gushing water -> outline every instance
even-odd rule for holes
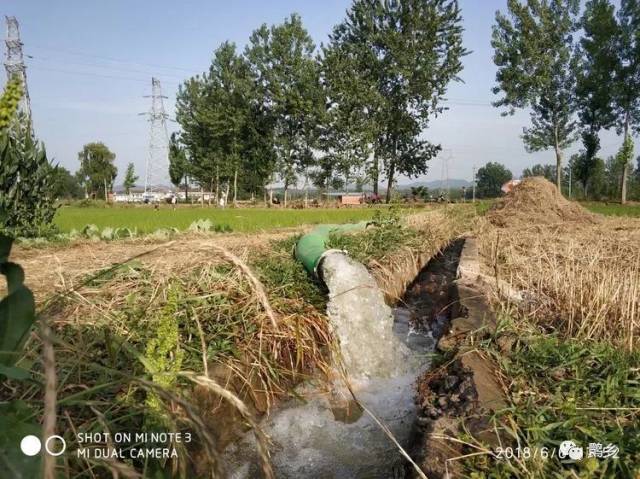
[[[384,423],[401,444],[407,444],[416,418],[413,383],[418,373],[429,365],[425,355],[433,350],[434,342],[431,336],[419,335],[410,327],[408,315],[397,318],[394,329],[394,316],[373,278],[364,266],[342,253],[332,252],[325,257],[321,265],[322,277],[329,289],[328,315],[339,346],[342,361],[358,400]],[[404,478],[403,460],[396,447],[370,416],[362,411],[351,398],[341,379],[336,379],[329,392],[306,383],[296,389],[296,395],[304,400],[292,400],[266,418],[261,426],[272,441],[271,458],[277,478],[321,478],[342,479],[361,478]],[[227,448],[225,458],[231,479],[259,477],[259,469],[254,436],[248,433],[243,439]]]
[[[400,342],[393,332],[394,317],[374,279],[365,267],[345,254],[336,252],[326,256],[321,265],[324,281],[329,290],[328,314],[335,336],[339,343],[343,363],[350,377],[356,379],[378,377],[388,377],[406,372],[408,367],[409,350]]]

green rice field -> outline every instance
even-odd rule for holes
[[[609,216],[623,216],[640,217],[640,203],[631,203],[623,205],[618,203],[596,202],[581,202],[581,205],[593,212]]]
[[[174,227],[180,230],[187,229],[192,222],[201,219],[208,219],[215,225],[225,225],[238,232],[257,232],[276,228],[293,227],[305,224],[336,223],[354,222],[371,219],[378,208],[358,208],[324,209],[320,208],[295,210],[289,209],[249,208],[235,208],[222,209],[206,207],[181,207],[174,210],[167,206],[163,206],[158,210],[154,210],[152,206],[128,207],[89,207],[63,206],[57,212],[55,223],[62,232],[69,232],[74,229],[80,230],[88,224],[93,224],[102,229],[106,227],[120,227],[137,228],[139,233],[149,233],[161,228],[169,228]]]

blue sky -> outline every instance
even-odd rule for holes
[[[78,167],[77,153],[86,142],[103,141],[115,152],[120,181],[128,162],[133,162],[139,175],[143,176],[149,138],[149,125],[139,113],[148,110],[151,76],[159,77],[167,97],[165,108],[173,116],[175,94],[181,81],[208,68],[214,49],[224,40],[232,40],[243,50],[251,31],[263,23],[278,23],[291,12],[297,12],[317,44],[325,42],[332,27],[343,18],[351,0],[262,1],[256,0],[219,1],[189,0],[124,1],[34,0],[2,0],[0,14],[17,16],[20,26],[26,59],[28,80],[36,134],[45,142],[49,157],[72,171]],[[474,52],[464,58],[463,83],[451,84],[448,94],[450,110],[432,121],[424,136],[444,147],[448,161],[449,177],[471,179],[473,167],[492,161],[502,162],[518,176],[525,167],[537,163],[555,162],[553,151],[530,154],[524,150],[520,136],[529,119],[526,112],[501,118],[499,110],[490,106],[495,75],[490,38],[495,11],[506,9],[506,0],[461,0],[465,31],[465,46]],[[602,156],[614,154],[621,142],[613,132],[602,132]],[[434,159],[424,179],[437,180],[442,177],[442,160]],[[577,143],[565,153],[567,157],[580,148]],[[179,127],[170,121],[168,128],[174,130]]]

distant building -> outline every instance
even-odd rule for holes
[[[183,202],[187,200],[184,190],[179,190],[169,187],[164,186],[154,187],[153,190],[145,193],[144,188],[136,186],[130,189],[128,195],[123,186],[118,186],[114,188],[112,200],[118,203],[154,203],[165,202],[174,197]],[[188,195],[190,202],[197,203],[202,201],[207,202],[215,200],[215,193],[204,191],[195,190],[189,190]]]
[[[366,194],[363,192],[331,192],[322,194],[328,199],[334,199],[339,202],[343,205],[355,205],[364,204],[366,201]]]
[[[114,188],[113,201],[121,203],[155,203],[164,201],[173,195],[173,189],[169,187],[156,187],[151,191],[145,193],[144,188],[140,187],[134,187],[130,189],[128,194],[122,185]]]
[[[510,193],[514,187],[521,183],[522,180],[515,179],[509,181],[502,185],[501,190],[506,194]]]

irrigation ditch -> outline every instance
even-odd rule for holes
[[[324,227],[300,241],[296,253],[309,271],[320,276],[329,290],[328,315],[340,349],[333,352],[334,371],[330,383],[308,381],[296,387],[295,398],[281,405],[262,421],[261,427],[270,439],[271,460],[276,477],[354,478],[400,478],[421,477],[420,468],[431,477],[444,477],[458,451],[444,437],[455,429],[461,418],[473,416],[470,426],[476,433],[487,427],[486,412],[501,402],[499,390],[492,377],[491,367],[481,356],[457,350],[461,338],[470,332],[496,325],[480,285],[477,249],[474,238],[457,238],[435,256],[421,263],[417,277],[410,267],[402,280],[407,286],[401,299],[391,307],[373,276],[364,266],[340,251],[323,248],[322,237],[332,228]],[[259,477],[260,465],[255,435],[248,433],[225,449],[226,468],[234,479]],[[436,368],[432,367],[435,354],[440,358]],[[419,464],[410,464],[409,456]]]

